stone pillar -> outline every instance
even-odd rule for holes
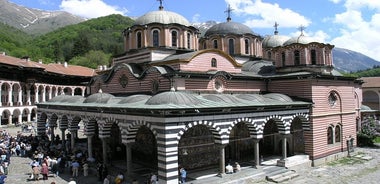
[[[286,160],[287,156],[287,137],[284,135],[282,143],[282,160]]]
[[[65,130],[67,129],[61,129],[61,136],[62,142],[63,150],[67,151],[66,148],[66,139]]]
[[[35,102],[33,103],[39,103],[39,86],[36,86],[35,93]]]
[[[52,88],[50,86],[48,93],[48,100],[52,99]]]
[[[70,131],[71,135],[71,149],[73,153],[75,146],[75,131]]]
[[[75,94],[75,89],[72,89],[71,87],[71,96],[74,96]]]
[[[129,175],[129,177],[132,173],[133,168],[132,157],[132,151],[131,146],[132,148],[132,143],[128,143],[124,145],[126,146],[126,152],[127,168],[127,175]]]
[[[10,114],[8,120],[8,125],[11,125],[12,123],[13,114]]]
[[[252,140],[254,141],[254,159],[255,163],[254,163],[255,165],[254,166],[256,167],[260,165],[260,156],[259,145],[259,141],[261,140],[257,139]]]
[[[46,102],[46,89],[47,88],[43,87],[42,94],[42,102]]]
[[[103,159],[103,163],[104,165],[108,165],[107,154],[107,138],[101,138],[102,144]]]
[[[23,105],[22,98],[22,89],[20,89],[18,93],[18,101],[19,105]],[[20,122],[21,122],[21,121],[20,120]]]
[[[18,116],[18,122],[21,123],[22,121],[22,116],[21,112]]]
[[[12,101],[13,93],[12,86],[11,84],[8,92],[8,98],[9,106],[13,106],[13,99]]]
[[[93,156],[92,141],[93,135],[87,135],[87,145],[88,149],[87,147],[88,153],[88,161],[92,161],[94,160]]]
[[[30,89],[27,89],[27,105],[31,105],[31,100]]]
[[[225,173],[225,164],[226,166],[225,161],[225,145],[220,145],[219,152],[219,158],[220,156],[219,163],[219,172],[220,176],[223,176]]]
[[[1,100],[2,92],[2,83],[0,83],[0,106],[2,106],[2,98]],[[1,122],[0,123],[1,126]],[[1,116],[1,115],[0,114],[0,116]],[[1,118],[0,120],[1,121]]]

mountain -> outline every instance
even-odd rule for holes
[[[340,71],[346,72],[347,73],[352,72],[356,72],[361,70],[365,70],[373,68],[375,66],[380,66],[380,62],[358,52],[342,48],[337,48],[336,46],[333,50],[333,59],[334,67]]]
[[[63,11],[47,11],[30,8],[18,5],[10,2],[6,0],[0,0],[0,22],[16,28],[25,32],[31,35],[41,35],[52,31],[65,26],[79,23],[85,21],[86,19],[73,15]]]

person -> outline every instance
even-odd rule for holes
[[[226,174],[232,174],[233,172],[233,166],[232,168],[231,164],[228,164],[226,167]]]
[[[107,177],[103,180],[103,184],[110,184],[111,178],[110,174],[109,176],[108,174]]]
[[[40,169],[39,165],[37,166],[36,166],[32,168],[33,170],[33,176],[34,180],[39,180]]]
[[[4,184],[7,177],[4,173],[0,172],[0,184]]]
[[[181,183],[185,183],[186,181],[187,172],[185,172],[187,171],[183,168],[180,169]]]
[[[115,184],[121,184],[122,183],[124,179],[124,175],[120,172],[115,179]]]
[[[235,161],[234,170],[235,173],[240,171],[241,169],[240,165],[237,161],[236,163]]]
[[[103,175],[102,176],[103,170],[103,164],[102,163],[98,163],[97,166],[98,177],[98,181],[102,181]]]
[[[73,177],[78,177],[78,173],[80,165],[76,160],[74,160],[71,165],[72,167],[72,173],[73,171],[72,176]]]
[[[43,177],[43,180],[48,180],[48,175],[49,171],[48,167],[46,163],[44,163],[42,164],[41,173]]]
[[[153,173],[151,173],[150,184],[157,184],[157,176]]]
[[[75,182],[74,178],[70,178],[70,180],[68,184],[76,184],[76,180]]]

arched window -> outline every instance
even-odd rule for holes
[[[245,39],[245,54],[249,54],[249,39]]]
[[[211,61],[211,67],[217,67],[217,60],[214,58],[212,58]]]
[[[282,65],[283,67],[286,66],[286,57],[285,52],[282,52],[281,55],[282,61]]]
[[[177,35],[177,31],[174,30],[171,32],[172,36],[172,47],[177,47],[177,40],[178,36]]]
[[[294,65],[300,65],[300,52],[297,50],[295,50],[294,53]]]
[[[141,48],[142,46],[142,36],[141,32],[137,32],[137,48]]]
[[[190,49],[191,47],[191,34],[189,33],[187,33],[187,48]]]
[[[207,45],[205,41],[203,44],[203,48],[206,49],[207,49]]]
[[[341,142],[341,129],[340,125],[337,125],[335,128],[335,142]]]
[[[317,60],[316,51],[317,50],[313,49],[309,52],[311,52],[311,63],[312,65],[316,65],[317,64]]]
[[[330,125],[327,130],[327,144],[333,144],[333,129]]]
[[[269,51],[267,52],[268,58],[269,59],[271,59],[271,52]]]
[[[153,33],[153,47],[159,47],[159,31],[158,30],[154,30]]]
[[[218,49],[218,41],[217,40],[213,40],[213,47],[214,49]]]
[[[230,39],[228,40],[229,46],[229,53],[230,55],[234,55],[234,39]]]

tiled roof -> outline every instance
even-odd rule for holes
[[[380,77],[363,77],[359,79],[363,80],[364,83],[362,84],[362,88],[367,88],[380,87]]]
[[[62,74],[60,75],[81,76],[90,77],[94,75],[95,75],[95,70],[93,69],[81,66],[51,63],[52,64],[44,64],[32,61],[28,59],[22,59],[10,56],[8,56],[3,53],[4,54],[0,54],[0,65],[9,65],[22,68],[38,68],[47,72],[51,73]]]

